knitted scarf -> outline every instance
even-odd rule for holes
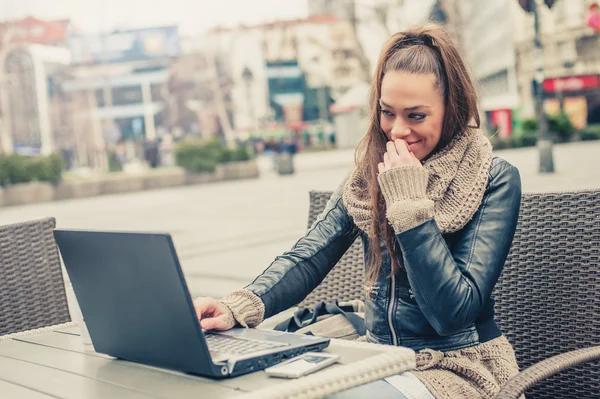
[[[464,132],[456,135],[451,142],[430,157],[422,166],[429,171],[429,178],[426,192],[428,198],[434,202],[434,219],[440,231],[444,234],[461,230],[472,218],[479,208],[487,185],[492,155],[492,147],[489,141],[479,129],[468,129]],[[343,192],[343,201],[349,213],[358,227],[372,237],[371,231],[372,204],[367,187],[367,182],[358,169],[355,169],[346,183]]]

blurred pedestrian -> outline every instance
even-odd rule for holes
[[[152,168],[157,168],[159,164],[159,142],[155,139],[151,140],[145,137],[144,142],[144,158],[148,165]]]
[[[280,153],[287,153],[293,156],[297,153],[297,145],[293,138],[289,136],[285,136],[282,141],[280,145]]]

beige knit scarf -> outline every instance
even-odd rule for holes
[[[487,185],[492,155],[492,147],[489,141],[479,129],[469,129],[463,133],[456,135],[449,144],[431,156],[423,165],[429,172],[429,178],[426,193],[428,198],[434,202],[434,220],[443,234],[454,232],[463,228],[472,218],[480,206]],[[357,226],[372,237],[371,228],[372,206],[365,179],[356,168],[344,186],[343,198],[344,204]]]

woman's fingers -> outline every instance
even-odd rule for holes
[[[411,152],[407,142],[405,140],[397,139],[394,142],[394,144],[395,148],[400,158],[407,158],[410,156]]]
[[[200,324],[203,329],[208,330],[227,330],[233,328],[235,325],[235,321],[231,317],[224,315],[217,317],[207,318],[200,320]]]
[[[410,155],[412,156],[413,162],[415,166],[423,166],[420,160],[416,157],[414,153],[411,152]]]
[[[391,161],[390,157],[389,152],[386,152],[384,155],[384,162],[385,170],[391,169],[393,167]]]
[[[405,140],[397,139],[398,140],[386,142],[386,147],[387,151],[384,155],[383,160],[384,171],[392,168],[416,165],[414,154],[410,150],[410,148]],[[383,172],[382,171],[378,164],[379,173]],[[418,162],[419,166],[420,162]]]

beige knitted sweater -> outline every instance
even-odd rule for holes
[[[426,222],[433,217],[441,232],[446,233],[457,231],[463,228],[479,208],[487,183],[491,158],[491,147],[488,140],[477,130],[470,130],[456,136],[448,145],[425,162],[422,168],[413,166],[396,168],[379,174],[378,181],[386,202],[387,218],[397,234]],[[470,348],[445,353],[429,350],[420,351],[417,356],[417,369],[413,372],[438,399],[450,399],[465,398],[469,399],[492,398],[499,390],[501,385],[518,372],[518,368],[512,347],[504,336]],[[344,186],[343,201],[356,225],[370,235],[371,202],[366,193],[366,184],[356,170]],[[254,327],[261,323],[264,317],[264,305],[258,296],[247,290],[239,290],[229,294],[221,301],[232,311],[232,316],[241,326]]]

